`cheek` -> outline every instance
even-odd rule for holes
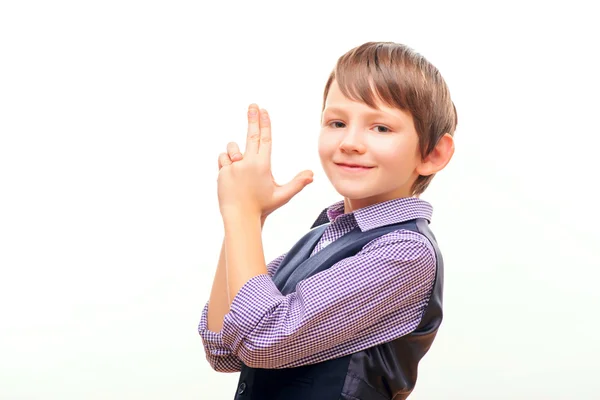
[[[389,166],[393,166],[398,160],[400,154],[400,150],[398,145],[389,141],[381,141],[377,143],[369,143],[369,151],[378,164]]]
[[[378,146],[378,150],[373,152],[377,163],[383,166],[388,170],[400,172],[406,169],[412,168],[415,161],[416,152],[414,150],[413,146],[405,143],[389,143],[389,142],[382,146]]]
[[[325,134],[321,133],[319,136],[318,144],[318,148],[319,156],[322,158],[330,156],[332,151],[331,150],[333,146],[330,135],[329,136]]]

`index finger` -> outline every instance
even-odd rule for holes
[[[270,160],[271,152],[271,145],[272,141],[271,132],[271,123],[270,118],[268,112],[264,109],[260,109],[260,136],[259,153],[265,157]]]
[[[260,139],[259,111],[258,107],[259,106],[253,103],[249,106],[248,111],[248,129],[247,133],[245,153],[249,155],[257,154],[259,149]]]

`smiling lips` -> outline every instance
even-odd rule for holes
[[[335,163],[337,166],[346,171],[350,171],[354,172],[365,171],[372,169],[374,167],[359,165],[360,164],[342,163]]]

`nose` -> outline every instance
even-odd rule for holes
[[[366,151],[366,147],[363,140],[362,133],[359,129],[353,128],[348,128],[345,133],[341,141],[339,146],[340,150],[344,153],[351,153],[364,154]]]

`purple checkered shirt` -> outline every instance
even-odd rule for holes
[[[342,260],[329,268],[302,281],[296,286],[296,291],[285,296],[278,290],[272,279],[285,254],[272,261],[267,267],[268,273],[251,278],[241,289],[233,300],[220,332],[212,332],[207,329],[208,302],[204,308],[198,329],[203,341],[207,359],[214,369],[221,372],[240,372],[243,363],[252,368],[286,368],[312,364],[348,355],[401,337],[413,331],[418,325],[426,307],[435,277],[436,266],[435,253],[426,237],[413,231],[397,230],[371,241],[356,255]],[[373,205],[345,215],[343,200],[328,208],[325,216],[330,223],[312,253],[316,253],[357,226],[364,231],[417,218],[431,220],[432,208],[426,201],[416,198],[401,198]]]

